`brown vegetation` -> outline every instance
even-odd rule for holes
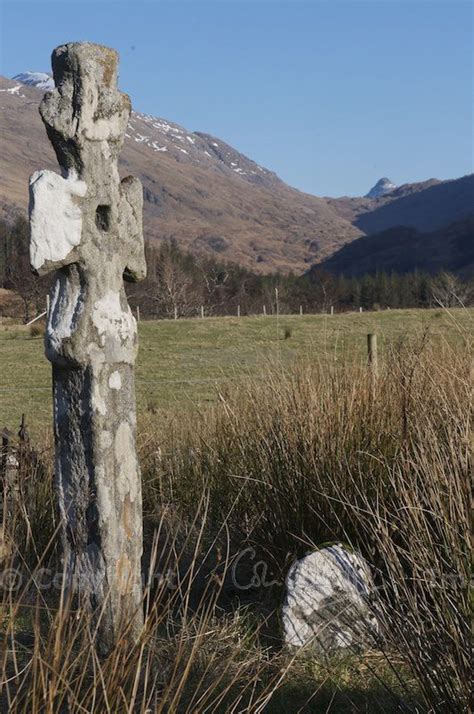
[[[34,489],[20,490],[13,519],[6,520],[6,541],[13,544],[12,564],[23,576],[23,588],[10,594],[4,587],[3,632],[4,701],[11,711],[39,711],[60,712],[67,706],[75,711],[269,711],[394,711],[467,712],[469,692],[469,489],[471,396],[471,352],[466,333],[458,347],[432,347],[427,339],[395,345],[376,376],[364,366],[301,364],[289,373],[277,367],[253,382],[222,390],[215,409],[170,421],[164,432],[152,424],[142,432],[140,446],[144,485],[147,588],[145,602],[147,617],[142,639],[133,650],[121,645],[107,660],[98,660],[90,643],[94,636],[86,615],[61,597],[61,590],[39,588],[37,574],[41,566],[60,572],[50,473],[33,476]],[[381,624],[381,637],[368,654],[351,653],[337,661],[316,661],[308,653],[296,658],[281,647],[277,613],[282,593],[281,584],[290,562],[310,548],[339,539],[361,550],[373,567],[378,587],[372,604]],[[239,566],[238,581],[244,584],[254,573],[256,559],[267,566],[266,575],[245,591],[235,586],[233,564],[246,547],[255,548],[255,558]]]

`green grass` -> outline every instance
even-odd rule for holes
[[[196,403],[205,404],[215,401],[219,390],[228,382],[263,373],[269,362],[289,365],[302,357],[306,359],[338,361],[366,359],[366,334],[376,332],[379,339],[379,351],[382,355],[388,344],[402,337],[427,331],[433,339],[457,341],[474,327],[474,309],[455,309],[450,311],[434,310],[397,310],[369,313],[349,313],[334,316],[322,315],[267,317],[215,318],[139,323],[140,349],[137,365],[137,402],[139,417],[151,413],[174,413]],[[0,424],[16,431],[24,411],[31,433],[36,436],[51,424],[51,387],[50,366],[44,356],[42,336],[31,337],[28,327],[11,326],[0,328],[0,352],[2,369],[0,375]],[[291,331],[291,335],[285,339],[285,332]]]

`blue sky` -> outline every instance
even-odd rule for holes
[[[193,0],[117,2],[113,0],[42,2],[0,0],[1,22],[0,73],[9,77],[23,70],[49,70],[51,49],[69,40],[91,40],[115,47],[121,54],[120,87],[131,95],[135,109],[176,121],[189,129],[212,133],[274,171],[292,186],[317,195],[362,195],[383,175],[399,184],[431,178],[453,178],[472,172],[472,2],[424,0],[305,0],[270,0],[201,2]]]

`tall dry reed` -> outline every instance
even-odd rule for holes
[[[221,391],[216,408],[141,433],[145,520],[145,625],[140,642],[131,647],[126,636],[106,659],[96,655],[93,624],[77,602],[69,602],[62,591],[51,473],[45,472],[17,498],[4,529],[6,546],[2,568],[21,573],[21,587],[3,588],[1,647],[3,676],[0,696],[3,709],[14,712],[214,712],[407,711],[458,712],[467,710],[469,694],[469,485],[471,414],[471,353],[467,343],[455,348],[423,340],[395,345],[374,376],[364,364],[300,364],[289,370],[274,366],[265,377]],[[282,650],[277,616],[284,577],[292,560],[312,548],[337,539],[359,549],[372,566],[377,586],[372,603],[382,630],[377,651],[356,657],[347,664],[296,658]],[[241,590],[235,585],[233,563],[250,546],[267,572],[255,588]],[[254,560],[239,575],[249,578],[253,573]],[[372,693],[364,689],[363,681],[371,681]]]
[[[264,380],[251,381],[222,395],[215,411],[190,424],[175,425],[163,444],[153,474],[159,473],[158,490],[162,497],[189,509],[198,493],[208,489],[211,521],[217,525],[225,518],[236,542],[252,543],[282,579],[291,561],[309,549],[329,541],[342,541],[360,550],[373,566],[378,589],[374,601],[383,633],[380,646],[391,662],[402,660],[415,677],[427,710],[460,712],[466,708],[469,696],[469,658],[470,496],[469,483],[472,398],[471,387],[471,350],[466,340],[455,348],[443,343],[432,344],[426,337],[394,346],[375,377],[365,365],[302,365],[290,371],[274,368]]]

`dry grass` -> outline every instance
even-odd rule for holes
[[[293,558],[324,542],[341,540],[359,549],[374,567],[379,591],[374,605],[383,624],[384,638],[383,648],[399,654],[414,676],[428,709],[457,712],[467,705],[469,693],[469,610],[468,587],[470,572],[469,482],[471,411],[471,353],[468,343],[459,349],[438,345],[435,351],[427,340],[397,344],[376,378],[364,367],[335,368],[304,366],[290,374],[276,370],[268,378],[221,395],[222,403],[207,420],[206,427],[173,426],[173,438],[166,437],[160,460],[161,494],[190,508],[197,492],[209,490],[212,521],[217,524],[225,517],[236,542],[252,542],[280,581]]]
[[[100,659],[95,652],[90,621],[77,603],[68,603],[59,589],[42,590],[35,579],[39,567],[59,568],[49,475],[45,472],[15,502],[15,514],[5,528],[13,565],[24,574],[24,588],[6,596],[2,610],[3,704],[9,711],[174,712],[467,711],[469,694],[469,477],[471,410],[471,351],[466,338],[455,347],[437,344],[435,350],[427,339],[395,344],[375,377],[362,364],[298,365],[290,371],[276,367],[262,378],[223,390],[214,409],[170,422],[165,433],[151,427],[142,433],[140,447],[144,481],[147,587],[145,596],[146,622],[141,641],[132,648],[125,639],[107,659]],[[382,627],[378,650],[333,661],[317,661],[311,655],[295,658],[281,647],[277,610],[282,597],[281,583],[290,562],[314,546],[339,539],[361,550],[372,565],[378,587],[372,603]],[[257,555],[239,571],[239,578],[251,577],[256,559],[267,564],[266,581],[241,592],[232,581],[234,558],[250,545]]]

